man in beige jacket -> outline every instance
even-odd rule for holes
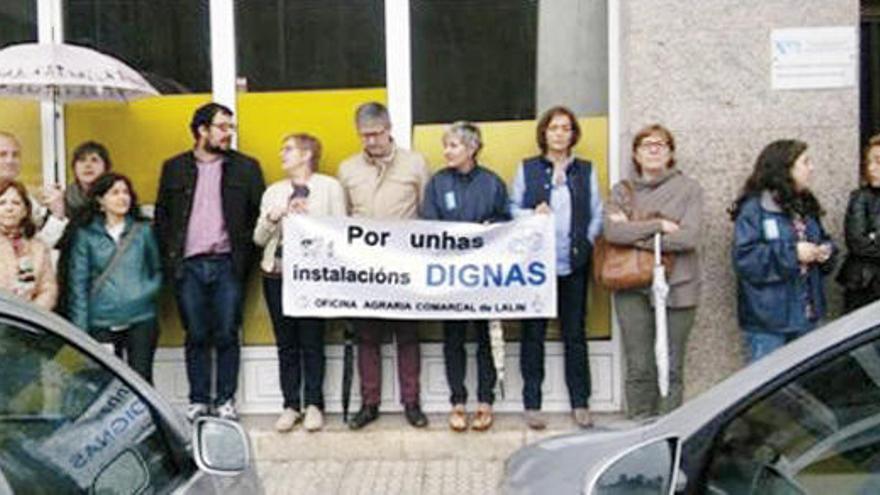
[[[430,173],[425,158],[420,154],[397,147],[391,135],[391,123],[387,108],[378,102],[368,102],[357,108],[355,122],[363,147],[363,151],[347,159],[339,166],[338,178],[345,192],[349,216],[382,219],[416,219]],[[417,328],[414,322],[370,319],[361,319],[353,322],[359,337],[358,362],[361,384],[362,407],[348,425],[353,429],[360,429],[378,418],[378,410],[381,397],[381,366],[380,345],[385,331],[392,331],[397,341],[398,370],[402,400],[408,422],[415,427],[427,426],[427,419],[420,408],[420,355]]]

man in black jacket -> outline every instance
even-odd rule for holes
[[[156,203],[155,226],[167,279],[173,286],[178,307],[186,333],[185,350],[187,374],[190,386],[188,418],[192,420],[210,412],[213,403],[220,418],[237,419],[234,401],[238,377],[240,350],[239,338],[245,284],[255,253],[251,238],[259,213],[259,205],[265,186],[259,163],[254,159],[230,149],[235,127],[230,109],[217,103],[209,103],[195,110],[190,126],[195,142],[194,149],[171,158],[164,163]],[[211,365],[210,352],[212,344],[217,352],[216,399],[211,398]]]

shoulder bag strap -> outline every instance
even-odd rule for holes
[[[121,240],[113,256],[107,266],[95,280],[90,290],[90,296],[94,297],[107,280],[118,264],[122,256],[125,252],[129,248],[135,237],[142,227],[142,223],[135,221],[132,226],[131,230]]]

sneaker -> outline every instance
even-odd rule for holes
[[[321,409],[314,405],[307,406],[303,423],[305,430],[311,432],[320,430],[323,426],[323,415]]]
[[[275,424],[276,431],[281,432],[286,432],[292,430],[297,423],[302,420],[302,414],[298,410],[291,408],[285,408],[279,416]]]
[[[237,421],[239,418],[237,411],[234,404],[234,402],[231,398],[216,408],[216,413],[219,418],[228,420]]]
[[[524,419],[526,424],[530,429],[535,430],[541,430],[545,429],[547,425],[546,420],[542,416],[539,410],[526,410],[524,413]]]
[[[589,428],[593,426],[593,422],[590,410],[584,406],[580,408],[575,408],[573,411],[573,417],[575,422],[579,427],[584,428]]]
[[[210,408],[207,404],[199,403],[191,403],[188,407],[186,413],[186,417],[190,422],[194,422],[198,418],[202,416],[206,416],[210,414]]]

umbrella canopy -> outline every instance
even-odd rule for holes
[[[0,51],[0,97],[25,98],[60,102],[86,100],[120,100],[125,101],[159,94],[138,72],[119,60],[91,49],[74,45],[53,43],[26,43],[8,46]]]

